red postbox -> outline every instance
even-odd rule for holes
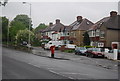
[[[51,46],[50,48],[51,52],[51,57],[54,58],[54,56],[55,46]]]

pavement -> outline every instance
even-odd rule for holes
[[[58,50],[55,50],[55,56],[54,54],[55,58],[53,59],[67,60],[74,61],[75,62],[79,62],[84,64],[96,66],[104,68],[118,71],[118,62],[116,61],[111,60],[104,58],[91,58],[84,56],[80,55],[76,55],[73,53],[68,53],[62,52]],[[39,47],[33,47],[32,53],[39,56],[46,57],[50,58],[51,56],[51,54],[50,50],[44,50],[43,48]]]

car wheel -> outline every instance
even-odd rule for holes
[[[78,52],[75,52],[75,55],[78,55]]]
[[[46,48],[43,49],[46,50]]]
[[[76,51],[75,54],[76,55],[77,55]]]
[[[95,56],[93,54],[89,54],[89,57],[93,58]]]
[[[88,57],[88,54],[86,52],[86,57]]]

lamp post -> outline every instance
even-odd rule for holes
[[[8,20],[8,30],[7,30],[7,46],[10,46],[8,45],[9,44],[9,27],[10,27],[10,21]],[[8,18],[9,19],[9,18]]]
[[[29,17],[30,15],[29,24],[29,30],[30,32],[31,23],[31,3],[25,2],[22,3],[25,4],[29,4],[30,8],[30,10]],[[30,41],[30,33],[29,34],[28,43],[28,47],[30,47],[31,46]]]

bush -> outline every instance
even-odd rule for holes
[[[41,42],[36,38],[35,38],[32,44],[32,46],[41,46]]]
[[[67,49],[69,50],[65,50],[62,52],[73,53],[74,53],[74,50],[72,49]]]
[[[78,46],[81,47],[92,48],[96,47],[94,46]]]

